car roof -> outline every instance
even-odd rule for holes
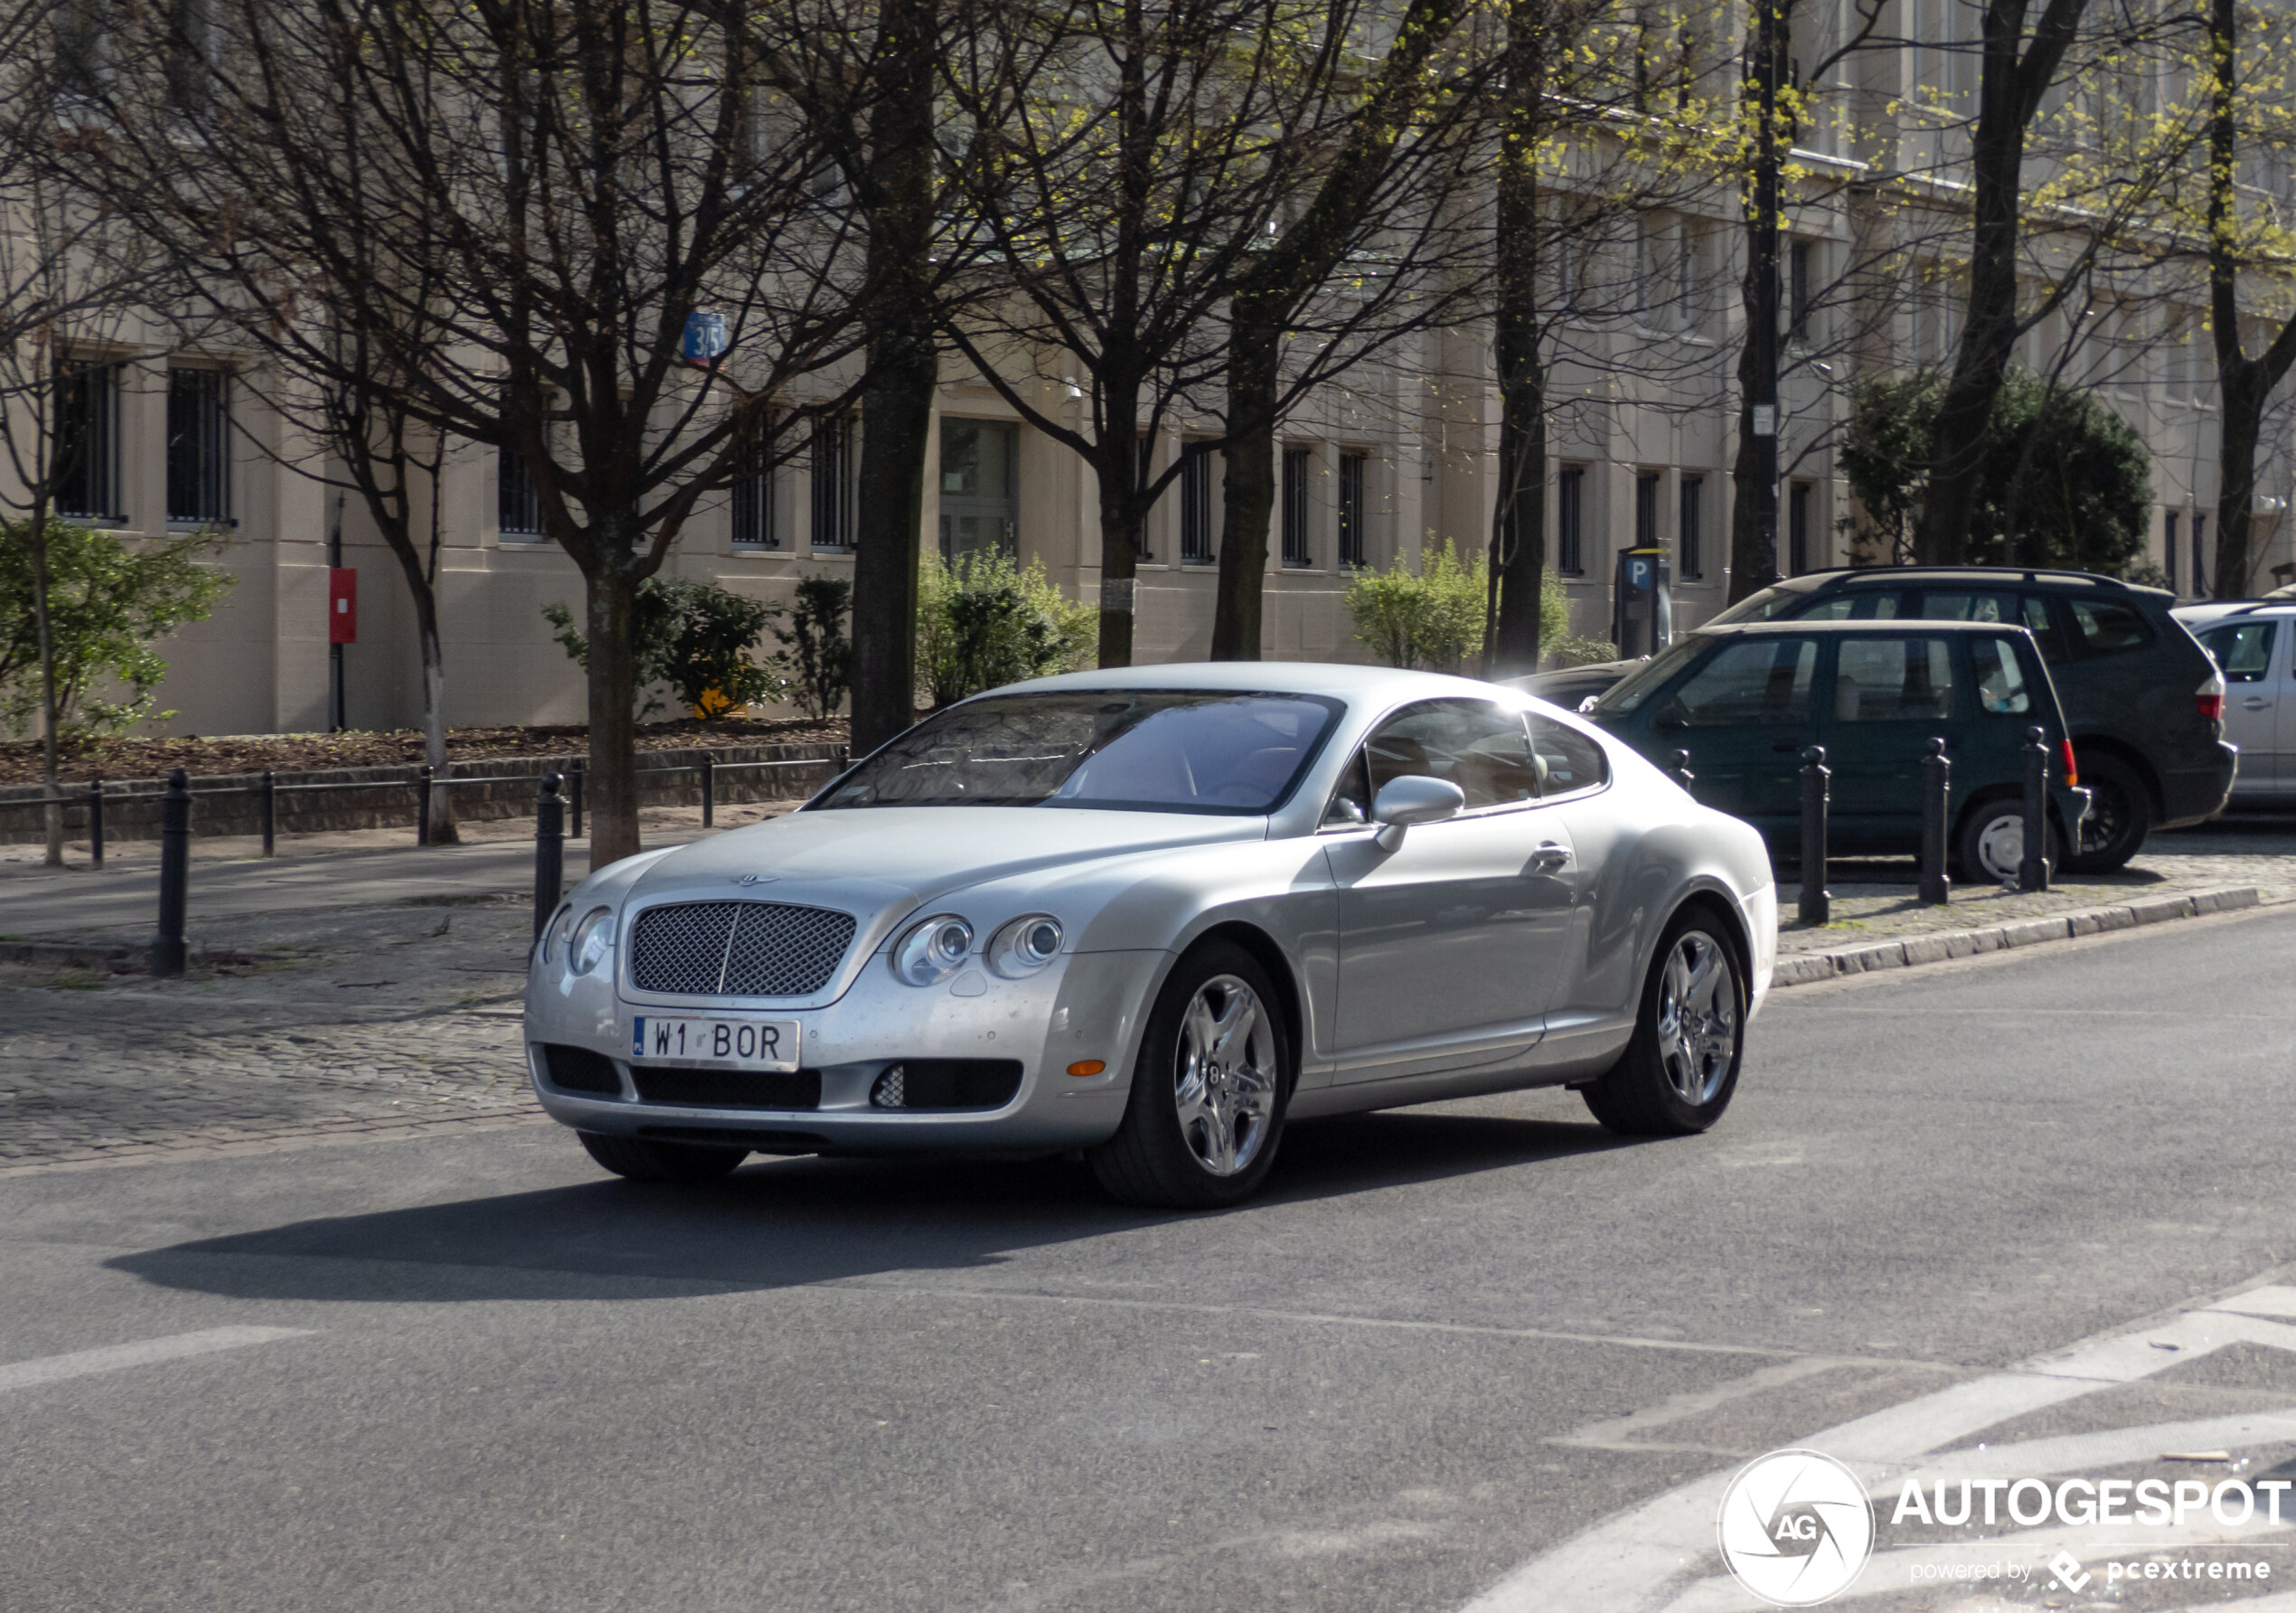
[[[1906,565],[1903,566],[1844,568],[1801,574],[1773,585],[1798,591],[1817,592],[1854,586],[1889,586],[1905,580],[1956,581],[1998,586],[2005,582],[2095,588],[2102,590],[2174,600],[2172,591],[2128,582],[2122,579],[2070,569],[2041,568]]]
[[[1934,631],[1995,636],[2012,634],[2030,637],[2029,630],[2017,623],[1926,619],[1915,618],[1849,621],[1770,620],[1766,621],[1710,624],[1691,629],[1692,634],[1717,638],[1739,636],[1758,637],[1797,635],[1854,636],[1896,636],[1913,627],[1927,633]]]
[[[2207,609],[2207,602],[2196,602],[2173,612],[2179,619],[2203,626],[2212,626],[2237,617],[2259,615],[2276,615],[2296,613],[2296,600],[2266,599],[2226,604],[2224,608],[2208,611],[2206,616],[2187,617],[2186,612]]]
[[[1328,695],[1355,702],[1379,702],[1451,695],[1490,699],[1499,685],[1481,680],[1442,674],[1366,665],[1276,661],[1224,661],[1172,663],[1087,670],[1006,685],[986,693],[1116,689],[1234,691]]]

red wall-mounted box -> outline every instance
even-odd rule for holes
[[[357,571],[349,568],[331,567],[329,571],[328,640],[331,644],[351,644],[357,642]]]

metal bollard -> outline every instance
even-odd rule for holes
[[[431,804],[433,768],[426,762],[419,769],[417,786],[419,792],[417,813],[418,846],[428,845],[432,807]]]
[[[276,778],[274,770],[264,770],[259,788],[259,805],[261,854],[267,858],[275,855],[276,830]]]
[[[544,776],[538,807],[533,908],[533,934],[538,939],[562,894],[563,876],[564,802],[560,795],[563,776],[554,772]]]
[[[170,770],[167,789],[162,799],[162,846],[157,931],[151,946],[151,973],[158,978],[179,976],[184,972],[188,955],[185,930],[189,841],[193,802],[184,769]]]
[[[1822,927],[1830,922],[1830,893],[1826,888],[1830,769],[1825,765],[1825,749],[1811,745],[1802,751],[1801,794],[1802,833],[1798,920],[1805,926]]]
[[[583,836],[585,763],[579,759],[571,763],[569,778],[569,798],[570,836],[579,839]]]
[[[1687,791],[1691,793],[1696,776],[1689,768],[1690,754],[1686,749],[1676,749],[1670,752],[1669,776]]]
[[[716,766],[713,752],[705,750],[700,762],[701,823],[705,828],[714,826],[715,784],[714,779]]]
[[[1919,867],[1918,901],[1926,905],[1941,905],[1950,901],[1950,881],[1946,869],[1951,768],[1943,738],[1932,738],[1927,743],[1927,753],[1921,765],[1923,775],[1924,821]]]
[[[2047,835],[2048,750],[2044,731],[2037,725],[2028,728],[2023,753],[2023,851],[2018,872],[2018,888],[2022,892],[2043,892],[2050,887]]]
[[[99,778],[89,782],[89,821],[92,867],[101,868],[104,863],[103,781]]]

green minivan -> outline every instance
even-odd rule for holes
[[[1932,738],[1942,738],[1952,764],[1949,839],[1963,880],[2014,880],[2023,855],[2022,750],[2028,727],[2041,727],[2051,752],[2051,867],[2064,844],[2075,844],[2089,792],[2078,788],[2063,716],[2038,646],[2027,628],[2001,624],[1912,620],[1803,621],[1713,625],[1690,633],[1604,693],[1586,714],[1663,768],[1677,750],[1688,751],[1698,800],[1754,824],[1778,854],[1799,854],[1801,752],[1822,745],[1830,772],[1830,854],[1918,854],[1923,824],[1922,763]]]

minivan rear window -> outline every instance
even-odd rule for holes
[[[2067,599],[2084,651],[2092,656],[2112,655],[2141,648],[2152,641],[2152,630],[2140,612],[2127,606],[2085,599]]]

